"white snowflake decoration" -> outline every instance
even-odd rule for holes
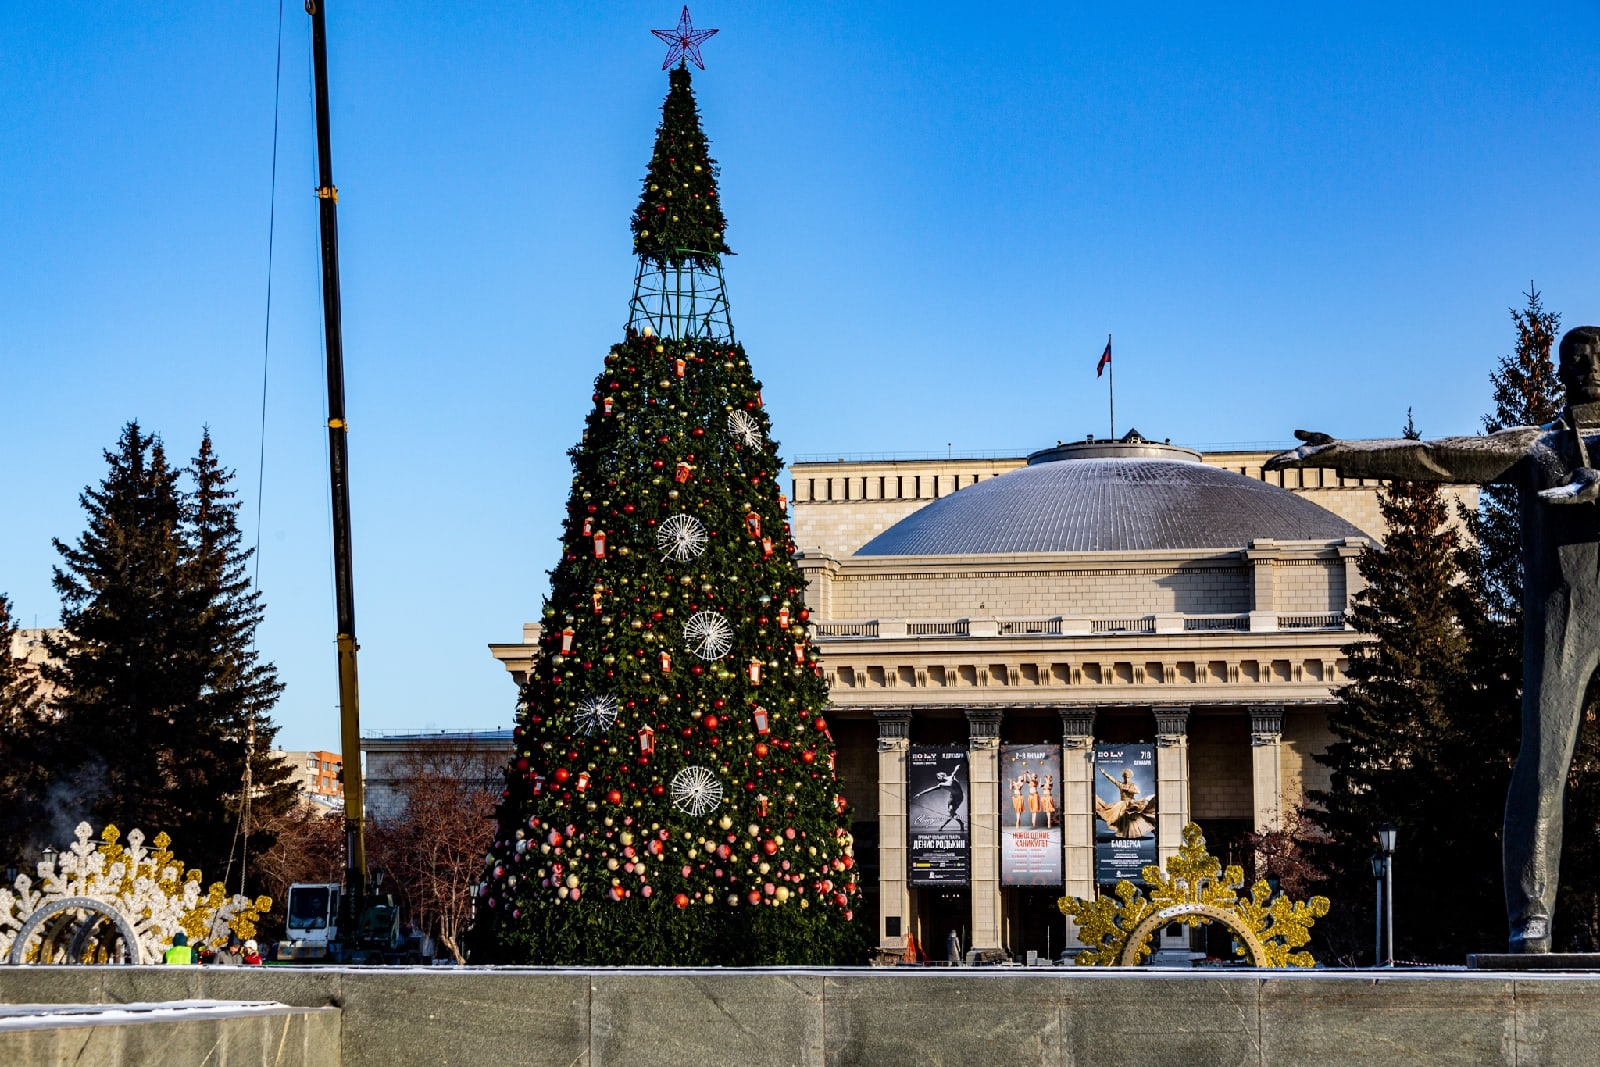
[[[744,446],[755,448],[761,443],[761,431],[758,421],[749,412],[742,410],[735,410],[729,414],[728,425],[729,433]]]
[[[702,659],[712,661],[724,658],[732,648],[733,634],[731,626],[721,614],[710,611],[702,611],[692,616],[686,623],[684,629],[684,640],[689,649]]]
[[[53,861],[37,863],[37,882],[26,874],[19,875],[11,887],[0,886],[0,964],[5,961],[19,932],[33,913],[54,908],[70,900],[88,899],[122,915],[133,931],[138,946],[127,946],[136,963],[159,962],[174,933],[183,928],[184,919],[212,906],[207,923],[211,935],[226,934],[229,924],[240,914],[253,916],[251,899],[241,896],[227,897],[219,885],[208,895],[198,881],[181,876],[176,866],[156,867],[154,854],[144,848],[144,834],[136,828],[127,834],[121,860],[112,864],[94,839],[91,826],[86,821],[76,828],[76,841]],[[47,937],[60,923],[82,921],[80,912],[69,909],[42,929],[47,938],[41,945],[40,963],[77,963],[61,940]],[[90,913],[89,921],[100,921]]]
[[[586,735],[592,735],[605,732],[616,721],[618,713],[618,702],[615,696],[608,694],[587,696],[576,705],[574,715],[579,732]]]
[[[691,765],[678,772],[672,780],[670,788],[673,803],[681,811],[690,816],[700,816],[716,810],[721,804],[724,792],[722,783],[712,772],[703,766]]]
[[[685,562],[702,554],[705,550],[708,538],[705,526],[696,518],[687,514],[680,513],[670,517],[662,523],[657,532],[657,543],[666,558],[681,562]]]

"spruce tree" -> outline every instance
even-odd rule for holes
[[[218,461],[207,429],[187,472],[193,486],[185,501],[183,582],[196,626],[195,645],[203,660],[194,710],[195,744],[204,744],[210,755],[184,783],[185,807],[205,824],[191,823],[184,839],[193,841],[198,855],[225,857],[225,865],[208,872],[220,877],[269,849],[272,836],[258,832],[258,823],[287,811],[295,802],[296,790],[282,761],[270,755],[277,730],[269,715],[283,689],[273,664],[261,661],[254,637],[264,613],[260,592],[253,588],[248,566],[255,549],[244,547],[238,524],[239,501],[231,486],[235,475]],[[249,795],[243,792],[246,759],[250,762]]]
[[[1310,792],[1307,816],[1328,835],[1311,850],[1322,867],[1332,873],[1329,891],[1346,900],[1363,901],[1371,891],[1369,864],[1376,827],[1388,821],[1398,826],[1402,848],[1396,870],[1417,873],[1395,878],[1396,934],[1402,956],[1459,959],[1462,944],[1482,944],[1473,938],[1499,911],[1492,903],[1498,899],[1497,850],[1492,829],[1483,822],[1485,804],[1459,792],[1454,781],[1456,718],[1468,681],[1469,646],[1461,615],[1467,606],[1459,592],[1460,533],[1439,484],[1395,480],[1379,491],[1379,505],[1387,533],[1383,547],[1366,553],[1358,565],[1367,587],[1353,599],[1352,624],[1366,639],[1347,646],[1349,684],[1340,688],[1328,725],[1337,738],[1318,759],[1331,769],[1329,789]],[[1430,872],[1460,871],[1469,870],[1468,886],[1452,882],[1452,894],[1441,898]],[[1504,781],[1487,809],[1504,802]],[[1408,416],[1406,437],[1418,437]]]
[[[60,719],[51,771],[58,792],[72,799],[90,821],[171,834],[188,842],[196,865],[219,881],[230,872],[241,815],[246,752],[253,744],[251,801],[276,814],[293,801],[286,769],[267,755],[274,730],[267,716],[281,689],[271,664],[262,664],[252,644],[262,605],[244,575],[249,552],[242,548],[230,472],[219,466],[207,435],[189,473],[195,490],[186,492],[159,439],[129,422],[115,450],[104,453],[110,469],[101,484],[80,494],[88,525],[74,544],[54,543],[63,560],[53,579],[62,599],[62,637],[53,640],[44,679],[57,688]],[[251,841],[251,853],[270,847],[270,838]]]
[[[36,839],[42,815],[41,790],[45,775],[46,713],[33,668],[11,654],[17,629],[9,598],[0,594],[0,863],[20,858],[47,842]]]
[[[552,572],[539,660],[525,687],[476,930],[475,959],[544,963],[721,965],[845,962],[861,952],[853,911],[857,886],[845,802],[836,792],[833,744],[823,712],[827,694],[811,641],[778,478],[782,468],[757,379],[732,330],[721,272],[725,225],[687,66],[675,67],[633,230],[640,267],[628,330],[603,360],[582,439],[570,452],[574,470],[560,559]]]
[[[104,452],[110,470],[102,482],[79,495],[89,523],[74,545],[54,541],[64,563],[54,570],[54,584],[62,600],[63,637],[49,640],[52,661],[45,666],[44,679],[58,688],[62,751],[74,757],[59,768],[58,777],[76,780],[85,815],[97,823],[178,834],[185,830],[184,812],[173,801],[184,777],[192,773],[194,758],[186,746],[196,664],[181,575],[183,510],[177,472],[168,464],[162,442],[131,421],[124,429],[115,451]]]

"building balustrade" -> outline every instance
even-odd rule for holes
[[[814,639],[840,639],[950,637],[1094,636],[1141,635],[1190,632],[1239,633],[1269,631],[1347,630],[1348,621],[1344,612],[1289,614],[1256,613],[1256,619],[1247,613],[1197,614],[1169,613],[1106,617],[1067,615],[999,618],[827,620],[814,620],[810,626]]]

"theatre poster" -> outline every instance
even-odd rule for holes
[[[970,881],[969,749],[965,746],[934,746],[912,745],[908,753],[908,881],[911,886],[965,886]]]
[[[1096,882],[1101,885],[1109,885],[1125,879],[1137,884],[1142,881],[1142,867],[1156,863],[1156,815],[1155,748],[1151,743],[1101,744],[1095,748],[1095,787],[1094,794],[1096,854]]]
[[[1063,883],[1062,826],[1062,762],[1060,745],[1003,745],[1000,752],[1001,784],[1000,794],[1001,880],[1005,886],[1059,886]]]

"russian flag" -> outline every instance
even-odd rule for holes
[[[1107,365],[1111,363],[1112,355],[1111,337],[1109,334],[1107,343],[1097,365],[1097,378],[1102,376]]]

